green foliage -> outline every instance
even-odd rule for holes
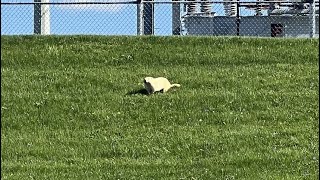
[[[319,39],[286,39],[219,37],[119,37],[97,36],[1,36],[1,176],[5,179],[202,179],[317,179],[319,158],[318,142],[319,122],[319,75]],[[180,83],[182,87],[173,89],[165,94],[159,93],[148,96],[144,94],[142,81],[145,76],[164,76],[174,83]]]

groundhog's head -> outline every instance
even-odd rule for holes
[[[144,83],[150,83],[150,81],[154,78],[152,77],[147,77],[145,78],[144,79]]]

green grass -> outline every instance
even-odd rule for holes
[[[222,38],[206,37],[116,37],[94,36],[1,36],[1,178],[6,179],[251,179],[319,179],[319,144],[318,140],[319,124],[319,75],[319,39],[263,39],[226,37]],[[164,76],[174,83],[180,83],[182,87],[170,90],[167,94],[160,93],[148,96],[141,93],[142,81],[145,76]]]

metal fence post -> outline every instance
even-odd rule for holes
[[[35,4],[34,5],[34,34],[49,35],[50,33],[50,6],[47,4],[40,4],[37,2],[45,3],[49,3],[49,0],[34,0]]]
[[[311,4],[310,2],[310,13],[311,19],[310,17],[311,23],[311,28],[310,37],[313,38],[315,37],[316,31],[316,19],[315,14],[316,16],[316,11],[315,0],[312,0]]]
[[[143,35],[143,15],[144,17],[143,12],[144,12],[143,9],[143,0],[138,0],[137,3],[137,34],[139,35]]]

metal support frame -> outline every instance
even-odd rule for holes
[[[140,35],[154,35],[154,5],[153,0],[138,0],[137,5],[137,34]]]
[[[237,6],[236,10],[237,8],[236,16],[236,35],[239,36],[240,34],[240,13],[239,12],[240,8],[240,4],[238,0],[236,4]]]
[[[144,8],[143,6],[143,34],[146,35],[154,35],[154,3],[147,1],[154,1],[152,0],[145,0],[143,4]]]
[[[137,3],[137,35],[143,35],[143,3],[142,1],[144,0],[138,0]]]
[[[172,7],[172,34],[175,35],[180,35],[181,33],[181,23],[180,18],[181,20],[180,7],[180,3],[175,3],[174,1],[176,0],[173,0]]]
[[[50,33],[50,6],[49,4],[45,4],[35,3],[34,6],[34,34],[49,35]],[[34,0],[34,2],[49,3],[49,0]]]

